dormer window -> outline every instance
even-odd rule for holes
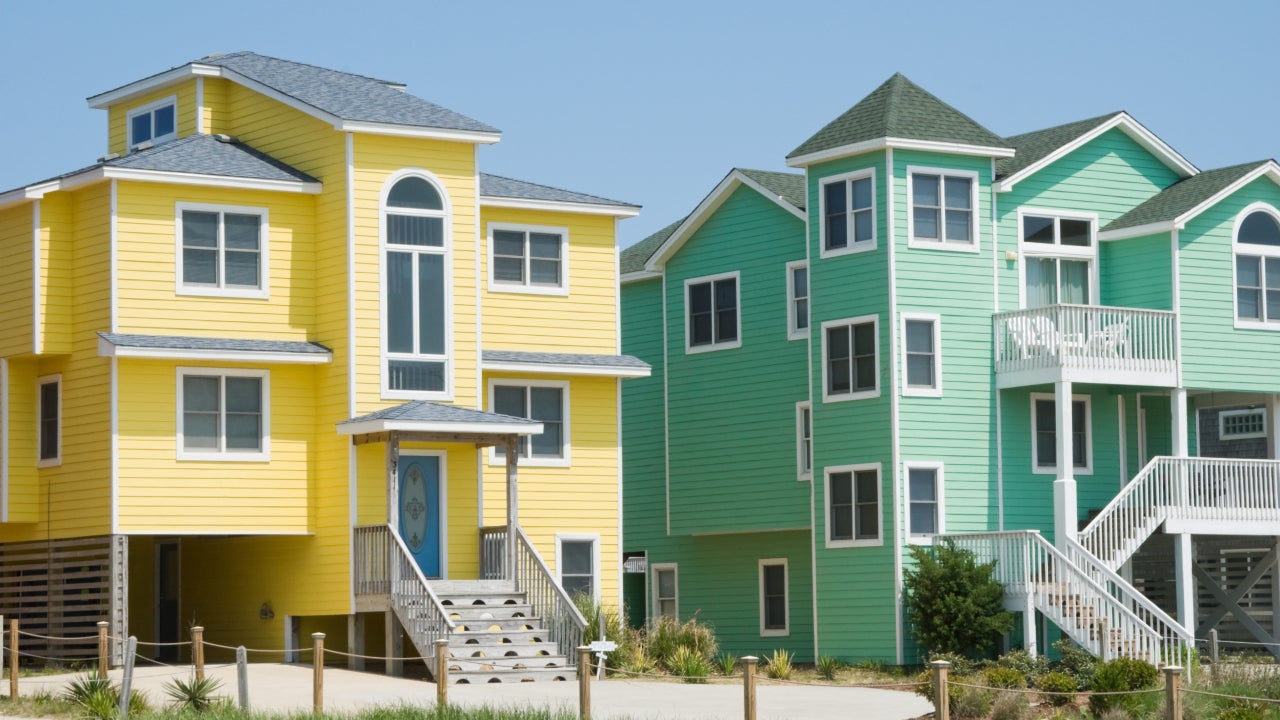
[[[149,142],[153,145],[176,139],[176,97],[170,97],[163,100],[136,108],[127,113],[128,138],[127,145],[131,149],[142,143]]]

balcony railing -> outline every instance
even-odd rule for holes
[[[1024,373],[1027,384],[1050,381],[1056,377],[1085,381],[1117,381],[1165,385],[1175,382],[1177,367],[1176,313],[1156,310],[1080,305],[1054,305],[1038,308],[999,313],[994,316],[997,375]]]

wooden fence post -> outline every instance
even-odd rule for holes
[[[437,706],[444,707],[447,703],[448,671],[448,639],[436,639],[434,644],[435,654],[435,676],[437,687]]]
[[[10,698],[16,698],[19,694],[18,671],[19,661],[19,620],[16,618],[11,618],[10,623],[10,665],[9,669],[10,685]]]
[[[247,657],[247,651],[244,645],[237,647],[236,652],[238,695],[240,710],[247,714],[250,710],[248,682]]]
[[[946,661],[935,661],[929,664],[933,670],[933,690],[935,709],[935,720],[950,720],[949,707],[949,694],[948,677],[951,664]]]
[[[200,626],[194,626],[191,628],[192,638],[192,657],[194,668],[195,679],[199,681],[203,680],[205,676],[204,647],[203,637],[204,627]]]
[[[137,646],[137,639],[134,635],[127,638],[123,661],[123,670],[120,693],[119,708],[120,715],[124,718],[128,718],[131,701],[133,676]]]
[[[324,659],[324,645],[325,633],[312,633],[313,643],[313,709],[316,714],[323,713],[323,681]]]
[[[1219,676],[1219,638],[1217,628],[1209,630],[1208,637],[1208,648],[1211,664],[1211,671],[1214,683],[1217,684]]]
[[[1176,666],[1168,666],[1162,669],[1165,675],[1165,686],[1167,715],[1166,720],[1183,720],[1182,696],[1180,690],[1180,676],[1183,668]]]
[[[744,697],[744,720],[756,720],[757,714],[756,699],[755,675],[759,657],[753,656],[743,656],[741,660],[743,671]]]
[[[106,621],[100,621],[97,623],[98,633],[98,677],[101,679],[107,679],[109,644],[108,632],[110,623]]]
[[[576,650],[578,658],[579,698],[579,720],[591,720],[591,705],[590,688],[591,676],[590,649],[585,646],[578,646]]]

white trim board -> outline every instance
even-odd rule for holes
[[[641,209],[635,206],[622,206],[579,202],[500,197],[481,195],[480,200],[481,207],[535,210],[551,212],[566,212],[610,216],[617,218],[626,218],[638,216]]]
[[[1014,156],[1015,152],[1014,148],[1005,148],[890,137],[884,137],[792,157],[786,160],[787,167],[805,167],[821,162],[859,154],[875,150],[899,148],[903,149],[997,158]]]

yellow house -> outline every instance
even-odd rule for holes
[[[107,154],[87,168],[0,194],[0,251],[12,264],[0,293],[0,612],[40,634],[80,637],[105,618],[115,634],[158,644],[186,640],[188,626],[203,625],[210,642],[296,650],[311,631],[327,632],[329,646],[369,655],[411,656],[448,637],[462,680],[563,676],[582,627],[569,595],[583,592],[610,604],[619,600],[619,382],[649,373],[646,364],[619,353],[616,221],[638,213],[633,205],[479,172],[478,148],[499,141],[497,129],[410,95],[398,83],[243,52],[211,55],[89,98],[89,107],[107,110]],[[176,658],[181,648],[142,646],[159,659]],[[76,653],[84,648],[55,643],[31,651]]]

